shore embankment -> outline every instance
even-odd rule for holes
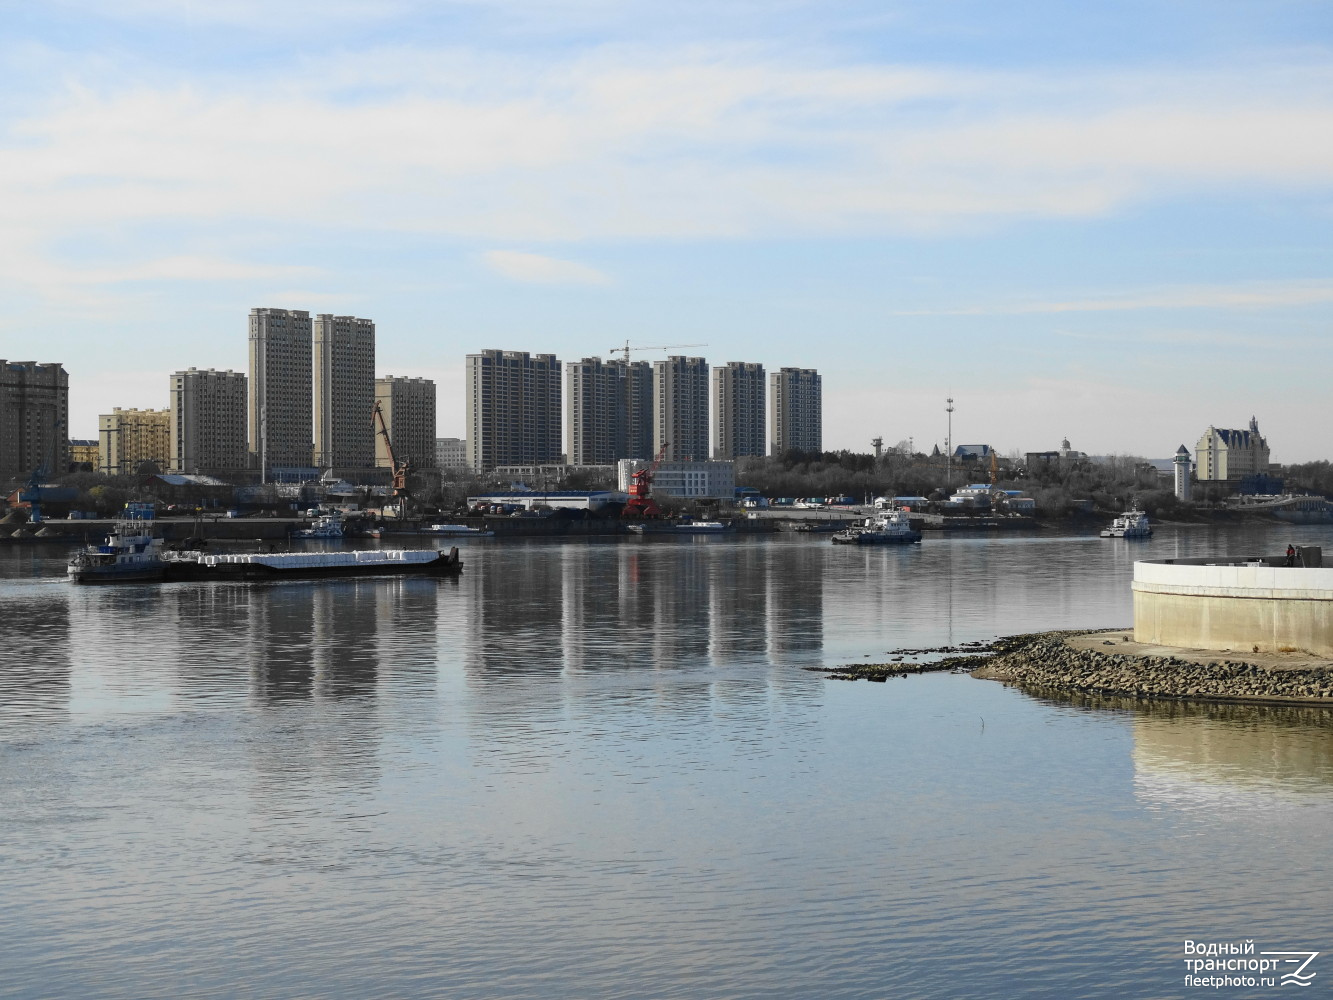
[[[1000,681],[1033,690],[1062,691],[1140,698],[1333,705],[1333,662],[1298,650],[1270,653],[1184,649],[1135,643],[1131,629],[1111,630],[1042,633],[1011,637],[996,644],[999,648],[972,671],[973,677]]]

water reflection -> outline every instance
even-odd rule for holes
[[[63,593],[57,593],[46,587],[27,587],[23,597],[7,601],[0,617],[0,647],[4,652],[0,664],[0,723],[64,718],[67,713],[71,688],[70,615]]]
[[[1333,791],[1333,709],[1308,706],[1258,705],[1143,700],[1104,696],[1045,692],[1040,699],[1051,704],[1073,706],[1097,712],[1116,711],[1127,714],[1133,738],[1132,757],[1136,795],[1141,799],[1174,806],[1238,804],[1250,798],[1269,802],[1273,793],[1330,795]]]
[[[1133,722],[1135,782],[1139,796],[1179,801],[1183,795],[1210,800],[1234,800],[1237,794],[1259,793],[1265,798],[1273,792],[1328,795],[1333,789],[1333,712],[1319,708],[1223,705],[1186,705],[1174,704],[1136,711]]]

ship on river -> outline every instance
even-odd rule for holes
[[[89,545],[75,553],[67,568],[68,578],[75,583],[153,582],[184,580],[246,580],[399,574],[457,575],[463,569],[458,549],[361,550],[324,552],[208,553],[201,550],[166,550],[162,539],[154,537],[150,516],[143,517],[128,516],[138,512],[127,510],[127,516],[121,519],[100,545]]]

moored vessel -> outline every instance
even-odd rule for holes
[[[334,539],[343,538],[345,534],[344,524],[341,515],[332,514],[318,516],[311,526],[293,531],[291,537],[302,539]]]
[[[1101,531],[1100,537],[1107,538],[1144,538],[1152,536],[1152,529],[1147,514],[1136,508],[1132,508],[1114,519],[1109,527]]]
[[[426,528],[422,529],[423,533],[452,537],[494,537],[495,531],[461,524],[445,524],[441,523],[431,525]]]
[[[921,541],[922,533],[911,527],[908,511],[889,510],[868,518],[861,524],[853,526],[832,536],[831,541],[836,544],[881,545],[912,544]]]

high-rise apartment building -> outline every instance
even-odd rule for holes
[[[321,314],[313,320],[313,374],[314,462],[319,467],[350,471],[369,468],[377,463],[372,413],[376,393],[375,364],[375,324],[369,319]]]
[[[665,360],[653,363],[654,392],[653,403],[654,432],[653,449],[654,456],[665,447],[665,461],[704,461],[709,456],[709,368],[705,358],[672,356]]]
[[[816,370],[784,367],[771,375],[770,383],[771,409],[771,451],[774,456],[790,450],[817,452],[822,450],[822,407],[821,378]]]
[[[172,471],[189,474],[235,474],[247,469],[247,378],[243,372],[191,369],[174,372],[169,378],[170,392],[170,417],[169,466]]]
[[[474,470],[483,471],[502,465],[535,465],[561,462],[561,366],[554,355],[500,350],[485,350],[466,357],[467,375],[466,415],[469,462]]]
[[[567,364],[565,394],[566,454],[569,465],[610,465],[622,458],[645,458],[650,456],[652,417],[652,368],[647,362],[602,361],[594,357]]]
[[[312,327],[308,311],[267,308],[254,308],[249,314],[249,368],[248,435],[249,448],[265,480],[272,474],[307,474],[312,467]]]
[[[374,403],[378,402],[398,462],[409,462],[415,470],[436,469],[436,385],[432,380],[416,377],[399,377],[391,375],[374,380]],[[376,465],[387,468],[391,465],[385,440],[376,425],[375,457]]]
[[[756,363],[730,362],[726,366],[713,368],[713,458],[717,460],[732,460],[740,457],[765,455],[766,391],[765,371],[762,365]]]
[[[153,463],[160,472],[165,472],[170,465],[171,411],[115,407],[112,414],[99,415],[99,471],[105,474],[135,474],[143,463]]]
[[[50,475],[64,471],[68,462],[68,376],[61,364],[0,360],[0,479],[25,478],[41,467]]]

